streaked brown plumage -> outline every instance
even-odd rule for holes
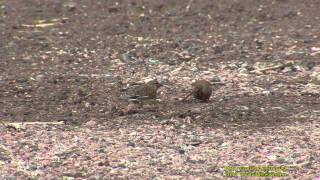
[[[129,98],[132,101],[138,101],[145,100],[156,99],[157,97],[157,91],[162,85],[157,80],[153,80],[147,83],[136,85],[132,87],[132,91]]]
[[[203,80],[198,80],[192,84],[193,88],[193,89],[192,93],[194,98],[203,101],[207,101],[209,100],[212,93],[212,86],[209,81]]]

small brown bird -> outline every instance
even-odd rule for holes
[[[131,95],[130,93],[129,101],[138,102],[138,101],[151,100],[155,100],[157,97],[157,91],[162,85],[155,79],[146,83],[137,85],[134,85],[132,88]]]
[[[199,80],[193,83],[192,82],[193,90],[188,96],[184,98],[184,100],[188,98],[191,95],[193,95],[194,98],[203,101],[207,101],[209,100],[213,90],[212,86],[209,81],[203,80]]]
[[[209,100],[210,97],[212,93],[212,86],[209,81],[203,80],[199,80],[192,84],[193,88],[193,92],[192,93],[194,97],[195,98],[201,100],[201,101],[205,101]]]

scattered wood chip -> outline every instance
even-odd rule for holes
[[[293,62],[289,62],[284,64],[274,66],[261,69],[254,70],[250,71],[250,73],[255,74],[262,74],[267,72],[268,71],[273,70],[280,69],[294,65],[293,64]]]
[[[66,124],[62,121],[58,121],[60,122],[17,122],[9,123],[3,122],[4,125],[8,128],[12,128],[16,130],[20,130],[25,129],[25,126],[28,125],[62,125]]]

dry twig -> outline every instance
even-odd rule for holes
[[[261,69],[253,70],[249,72],[251,73],[258,74],[262,74],[266,72],[267,71],[273,70],[280,69],[294,65],[293,64],[293,62],[289,62],[284,64],[274,66]]]

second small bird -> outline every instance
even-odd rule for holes
[[[187,95],[183,100],[186,100],[189,96],[193,95],[194,98],[199,100],[202,101],[208,101],[210,98],[212,94],[212,90],[213,90],[211,83],[205,80],[197,80],[196,82],[192,83],[193,88],[192,92]]]
[[[204,80],[198,80],[192,84],[193,88],[193,92],[192,93],[194,97],[194,98],[198,99],[202,101],[208,101],[210,99],[212,92],[212,86],[208,81]]]

